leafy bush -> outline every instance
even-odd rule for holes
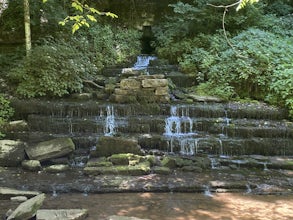
[[[48,39],[33,48],[30,56],[24,58],[22,62],[16,67],[11,70],[9,76],[12,84],[17,86],[16,92],[21,96],[26,97],[41,97],[39,96],[60,97],[75,92],[79,92],[83,89],[83,80],[94,80],[105,66],[111,66],[120,65],[127,62],[139,53],[140,47],[140,36],[139,32],[131,29],[127,30],[112,27],[99,25],[83,32],[80,31],[77,35],[65,40],[59,39],[54,40]]]
[[[4,125],[6,124],[8,120],[13,114],[13,110],[10,106],[10,102],[5,98],[3,94],[0,94],[0,134],[0,138],[4,137],[4,135],[1,131],[2,130]]]
[[[90,63],[90,60],[79,51],[75,47],[64,41],[58,41],[56,42],[51,40],[40,46],[36,46],[32,51],[31,55],[24,58],[24,59],[19,66],[11,70],[10,75],[13,82],[17,84],[17,88],[16,92],[20,95],[26,97],[49,96],[59,96],[59,97],[74,91],[78,92],[83,88],[82,81],[87,75],[96,71],[96,67]]]
[[[175,63],[182,59],[182,54],[191,53],[192,49],[202,43],[196,38],[200,35],[206,35],[218,33],[218,30],[222,28],[222,24],[223,8],[218,8],[207,5],[205,0],[201,0],[199,1],[189,1],[192,3],[184,3],[179,1],[175,4],[170,4],[169,7],[173,8],[174,14],[166,19],[166,20],[153,28],[156,40],[154,43],[154,47],[156,47],[157,52],[160,57],[169,59],[173,63]],[[254,6],[248,6],[238,12],[234,10],[229,10],[229,15],[226,16],[225,23],[231,33],[235,34],[241,30],[243,30],[252,25],[257,25],[261,20],[262,13],[261,10],[257,10]],[[225,5],[225,1],[221,0],[212,0],[208,2],[217,5]],[[226,1],[227,5],[232,1]],[[203,41],[203,38],[199,39]]]
[[[96,25],[89,29],[89,32],[84,34],[90,39],[90,46],[92,46],[91,50],[93,54],[94,62],[97,67],[100,68],[107,66],[121,65],[133,60],[140,52],[141,48],[140,42],[141,34],[139,31],[133,29],[129,29],[107,25],[96,24]]]
[[[287,107],[289,111],[289,115],[293,118],[293,65],[291,65],[290,69],[276,70],[275,70],[272,78],[272,82],[270,86],[271,93],[266,97],[268,101],[274,104],[283,105]]]

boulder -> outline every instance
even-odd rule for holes
[[[59,138],[51,140],[42,142],[33,147],[27,147],[25,150],[27,154],[30,159],[35,160],[43,161],[55,158],[61,157],[67,155],[75,150],[75,146],[71,138]]]
[[[59,220],[63,219],[70,220],[79,220],[86,219],[86,218],[88,215],[88,210],[86,209],[60,209],[56,210],[46,209],[41,209],[37,211],[37,216],[36,216],[38,220]]]
[[[3,199],[7,199],[12,197],[21,196],[25,196],[29,198],[33,197],[40,194],[39,192],[35,191],[30,191],[20,190],[4,187],[0,187],[0,198]]]
[[[22,164],[21,162],[23,168],[30,171],[40,171],[42,168],[41,164],[39,160],[24,160],[23,162],[22,160]]]
[[[21,161],[23,161],[25,157],[25,150],[24,150],[26,145],[25,143],[21,141],[7,140],[0,140],[0,166],[11,166],[11,167],[20,165]]]
[[[113,137],[106,136],[99,138],[98,143],[95,150],[91,152],[91,156],[96,157],[106,157],[110,156],[114,154],[129,153],[140,155],[144,154],[143,153],[140,146],[138,144],[136,140],[122,138],[118,137]]]
[[[36,215],[37,211],[41,206],[42,205],[45,198],[45,194],[40,194],[22,203],[8,216],[7,220],[26,220],[30,219]]]

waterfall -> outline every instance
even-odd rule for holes
[[[197,153],[198,149],[198,139],[193,137],[196,133],[193,132],[193,120],[188,116],[189,114],[188,108],[182,107],[181,106],[181,112],[180,114],[180,109],[176,106],[171,106],[170,111],[170,116],[165,119],[165,131],[164,136],[167,138],[169,146],[169,150],[173,153],[174,148],[178,146],[180,149],[180,153],[184,155],[193,155]]]
[[[153,60],[157,59],[157,57],[148,55],[139,55],[137,58],[137,62],[134,64],[133,69],[136,70],[140,70],[147,69],[148,66],[150,61]]]
[[[107,136],[111,136],[115,134],[116,125],[115,121],[114,108],[113,106],[107,106],[106,111],[105,125],[104,130],[104,135]]]

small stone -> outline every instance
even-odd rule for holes
[[[23,202],[29,199],[25,196],[17,196],[15,197],[11,197],[10,200],[13,201],[19,202]]]
[[[69,165],[60,164],[58,165],[52,165],[48,167],[45,168],[45,171],[52,173],[57,173],[66,171],[70,169]]]

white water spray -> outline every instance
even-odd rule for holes
[[[106,136],[112,136],[116,133],[115,129],[116,131],[116,125],[115,121],[114,108],[113,106],[107,106],[106,111],[106,115],[107,113],[105,121],[104,134]]]
[[[151,60],[153,60],[157,59],[157,57],[148,55],[141,55],[137,57],[137,62],[134,64],[133,69],[136,70],[140,70],[147,69],[147,67],[148,67]]]
[[[165,119],[165,131],[164,136],[168,139],[169,149],[172,154],[174,149],[176,145],[180,147],[180,153],[184,155],[193,155],[197,153],[198,151],[198,139],[193,136],[197,134],[193,132],[193,122],[191,118],[189,117],[189,113],[188,108],[182,107],[180,112],[180,107],[175,106],[171,106],[170,111],[170,115],[169,117]]]

